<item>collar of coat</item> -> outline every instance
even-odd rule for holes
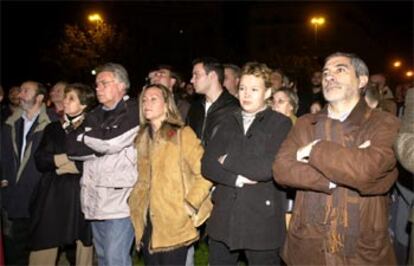
[[[212,104],[208,110],[208,113],[210,113],[216,110],[226,106],[234,102],[238,105],[238,99],[233,96],[225,89],[224,88],[222,92],[220,95]],[[203,109],[204,108],[205,110],[205,105],[206,103],[205,96],[202,102]]]
[[[358,127],[362,125],[365,120],[370,116],[372,109],[366,104],[365,100],[361,96],[361,98],[357,104],[353,109],[349,115],[343,122],[344,123],[351,125],[358,126]],[[328,105],[326,105],[319,113],[312,115],[311,122],[314,125],[328,117]]]
[[[46,108],[45,104],[42,104],[39,115],[37,119],[37,124],[35,130],[33,131],[34,133],[40,131],[42,131],[51,121],[48,115],[47,116]],[[5,123],[13,128],[16,121],[21,118],[24,112],[21,108],[18,108],[5,122]]]
[[[268,107],[261,111],[255,114],[255,117],[252,124],[249,128],[252,128],[254,124],[258,123],[256,122],[261,122],[267,115],[273,112],[271,108]],[[242,130],[243,128],[242,108],[240,108],[235,111],[234,111],[233,115],[241,128]]]
[[[172,119],[174,118],[168,117],[162,124],[159,130],[155,134],[152,138],[161,141],[172,141],[178,143],[177,135],[179,129],[183,127],[184,123],[180,120]],[[136,141],[135,141],[138,149],[141,153],[141,148],[145,147],[138,147],[144,145],[143,141],[151,139],[152,132],[153,133],[149,122],[147,122],[143,125],[141,125],[139,130],[137,134]]]

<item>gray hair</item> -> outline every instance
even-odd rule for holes
[[[364,61],[355,54],[352,53],[336,52],[330,55],[325,59],[325,63],[329,60],[334,57],[345,57],[350,59],[351,63],[351,64],[354,68],[356,72],[356,76],[359,78],[361,76],[369,76],[369,71],[367,66]]]
[[[119,82],[124,83],[125,87],[125,92],[127,92],[130,86],[130,82],[129,80],[128,73],[124,67],[122,65],[114,63],[107,63],[102,66],[100,66],[97,70],[97,75],[102,72],[109,72],[113,73],[115,77]]]

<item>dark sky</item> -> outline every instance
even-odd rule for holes
[[[180,64],[181,68],[188,72],[193,57],[210,54],[227,62],[232,61],[240,65],[248,60],[263,58],[263,49],[256,48],[255,41],[269,42],[269,34],[276,34],[270,40],[283,53],[301,53],[313,45],[313,32],[308,20],[312,14],[324,14],[329,22],[320,31],[320,45],[325,53],[340,50],[357,53],[366,60],[371,70],[380,71],[389,71],[388,66],[393,58],[400,58],[404,60],[405,65],[413,66],[413,1],[392,1],[338,2],[289,1],[241,2],[232,1],[218,2],[203,2],[195,1],[179,2],[175,1],[165,2],[138,1],[116,2],[91,1],[75,2],[49,1],[43,2],[1,1],[1,83],[7,86],[20,83],[27,78],[48,82],[56,81],[56,77],[51,76],[53,71],[46,71],[40,59],[42,55],[57,44],[62,35],[64,24],[76,24],[88,23],[86,17],[90,12],[97,11],[102,13],[106,22],[116,24],[127,29],[135,40],[136,49],[145,49],[145,57],[127,65],[136,69],[128,69],[132,74],[133,80],[140,80],[150,66],[159,63],[166,63]],[[155,45],[139,47],[141,39],[151,39]],[[276,36],[279,31],[283,36]]]

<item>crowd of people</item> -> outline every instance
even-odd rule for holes
[[[296,82],[288,78],[281,69],[271,69],[265,63],[249,62],[241,67],[234,64],[223,64],[215,58],[205,57],[194,60],[190,83],[183,82],[180,74],[171,65],[160,65],[148,71],[147,81],[136,100],[128,95],[131,86],[127,70],[118,63],[107,63],[97,68],[94,88],[85,84],[60,81],[48,90],[41,82],[30,80],[9,88],[6,99],[4,91],[0,90],[1,149],[0,168],[2,234],[5,265],[55,265],[63,250],[72,265],[132,265],[133,248],[139,253],[146,265],[194,265],[194,248],[198,241],[207,241],[209,265],[237,265],[242,258],[249,265],[404,265],[414,263],[410,224],[414,221],[414,190],[414,87],[412,82],[391,89],[382,73],[371,75],[365,62],[354,54],[338,52],[327,57],[322,68],[312,73],[308,91],[298,90]]]

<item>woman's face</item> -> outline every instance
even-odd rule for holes
[[[75,90],[71,90],[66,93],[63,102],[65,115],[66,114],[70,116],[75,116],[83,112],[86,107],[86,105],[82,105],[80,102],[78,95]]]
[[[266,101],[266,96],[268,89],[266,89],[264,81],[262,78],[251,75],[243,75],[241,78],[238,92],[240,104],[244,111],[250,113],[254,113],[264,108],[266,104],[265,99]]]
[[[151,87],[144,91],[144,93],[142,103],[143,113],[145,118],[153,124],[161,124],[161,122],[165,119],[166,115],[166,103],[164,100],[161,90],[155,87]]]
[[[293,107],[290,103],[289,98],[284,92],[280,91],[278,92],[277,92],[273,95],[272,104],[272,109],[289,117],[292,115],[293,115]]]

